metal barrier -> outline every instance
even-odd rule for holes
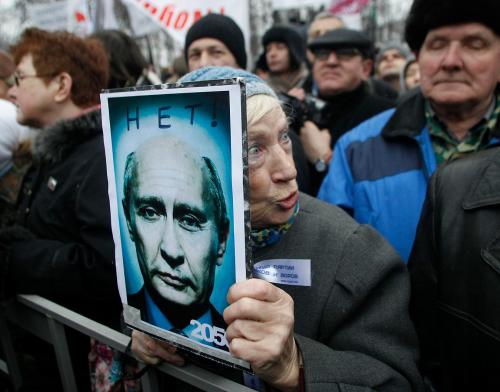
[[[23,383],[10,335],[9,323],[12,323],[53,345],[64,391],[69,392],[77,391],[73,370],[70,359],[66,340],[65,327],[69,327],[98,340],[121,352],[125,352],[130,337],[87,318],[42,297],[34,295],[18,295],[16,300],[6,305],[0,313],[0,340],[5,358],[0,360],[0,371],[8,375],[15,390],[19,389]],[[217,392],[229,391],[233,392],[252,392],[253,390],[235,382],[191,364],[182,367],[178,367],[165,363],[149,370],[142,378],[143,392],[158,392],[158,372],[165,373],[206,391]]]

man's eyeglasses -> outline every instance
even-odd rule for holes
[[[41,78],[49,76],[52,76],[50,75],[24,75],[17,72],[15,72],[12,77],[15,85],[18,87],[20,86],[20,82],[24,79],[29,78]]]
[[[339,61],[344,61],[349,60],[357,56],[362,56],[361,51],[355,48],[339,48],[335,49],[325,48],[317,48],[313,53],[316,59],[322,60],[326,60],[330,57],[331,53],[335,53],[336,56]]]

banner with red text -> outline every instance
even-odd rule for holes
[[[344,22],[348,27],[356,29],[361,29],[361,14],[362,10],[366,7],[370,0],[332,0],[330,3],[329,12],[341,17]]]
[[[346,15],[359,14],[367,4],[368,4],[369,0],[331,0],[329,11],[332,13],[342,15]]]
[[[248,2],[239,0],[200,0],[196,1],[176,0],[126,0],[126,3],[134,6],[167,32],[179,43],[183,45],[187,31],[192,24],[203,16],[209,13],[217,13],[224,14],[232,18],[239,25],[243,32],[248,43],[249,33],[249,15]]]

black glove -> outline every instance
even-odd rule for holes
[[[10,253],[12,243],[25,240],[36,238],[32,232],[23,226],[18,225],[14,225],[6,228],[0,229],[0,300],[3,300],[13,295],[15,293],[10,293],[8,287],[8,273],[11,260]]]

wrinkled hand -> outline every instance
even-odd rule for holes
[[[141,332],[134,330],[132,333],[132,339],[131,350],[138,359],[149,365],[156,365],[162,361],[164,361],[179,366],[184,365],[185,361],[183,357],[176,353],[176,347],[165,342],[157,340]]]
[[[282,290],[268,282],[256,278],[246,281],[234,284],[228,292],[228,301],[230,305],[224,310],[224,318],[228,326],[226,334],[231,354],[250,363],[254,372],[262,379],[275,388],[285,391],[293,391],[299,388],[299,351],[296,345],[293,334],[294,322],[294,306],[292,298]]]
[[[326,129],[320,130],[312,121],[305,121],[303,126],[300,131],[300,138],[306,155],[309,161],[313,163],[320,159],[324,159],[324,157],[329,155],[331,151],[330,145],[331,141],[331,137],[330,132]]]

